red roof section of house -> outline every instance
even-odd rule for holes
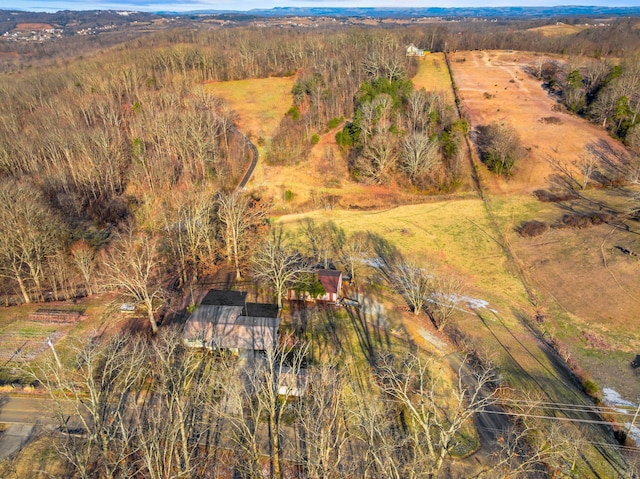
[[[342,273],[340,271],[332,270],[317,270],[318,280],[322,285],[325,290],[325,292],[329,294],[334,293],[338,295],[340,287]]]

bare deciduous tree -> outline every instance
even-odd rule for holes
[[[408,439],[414,460],[418,460],[421,466],[425,468],[426,477],[436,477],[441,469],[446,456],[457,444],[461,430],[474,416],[496,401],[495,394],[490,387],[495,378],[491,370],[473,372],[464,360],[457,372],[457,380],[451,387],[451,394],[448,399],[440,398],[438,392],[444,379],[432,362],[413,354],[409,354],[401,358],[395,359],[390,356],[381,356],[377,370],[380,388],[400,405],[406,413],[408,428]]]
[[[44,269],[48,256],[62,249],[62,240],[61,229],[54,215],[42,203],[39,193],[26,185],[12,182],[4,182],[0,188],[0,223],[3,232],[0,236],[0,274],[17,282],[25,303],[30,303],[32,299],[26,282],[30,280],[33,284],[37,298],[41,297]]]
[[[76,268],[80,273],[83,279],[89,296],[93,296],[93,285],[95,270],[95,252],[86,240],[79,240],[72,245],[70,249],[71,257]]]
[[[303,274],[311,270],[300,254],[288,242],[281,228],[274,228],[268,237],[256,250],[251,260],[252,267],[255,277],[268,283],[276,296],[278,307],[282,308],[283,298],[288,288]]]
[[[244,254],[244,249],[243,247],[246,243],[246,233],[260,216],[260,212],[251,206],[249,198],[236,192],[226,195],[220,193],[217,197],[216,202],[218,209],[218,217],[224,226],[223,233],[223,237],[225,242],[228,261],[233,262],[236,273],[236,279],[241,279],[240,261]]]
[[[297,415],[299,423],[300,437],[302,445],[300,459],[304,465],[306,473],[310,479],[319,479],[344,477],[351,469],[346,458],[349,435],[344,412],[347,408],[345,377],[347,373],[340,369],[338,365],[325,362],[315,367],[309,371],[308,383],[308,390],[304,398],[297,403]]]
[[[406,300],[415,315],[419,315],[422,311],[432,290],[433,277],[428,270],[409,261],[401,260],[394,265],[390,275],[392,284],[396,289]]]
[[[211,261],[213,256],[216,227],[214,216],[213,199],[207,191],[193,191],[181,196],[175,195],[172,206],[167,206],[164,210],[164,218],[166,234],[165,238],[174,259],[179,267],[179,276],[181,285],[197,281],[204,262]]]
[[[456,310],[459,297],[462,287],[462,280],[452,275],[437,275],[435,278],[431,295],[431,302],[430,306],[435,324],[438,330],[443,330]]]
[[[489,125],[478,127],[478,147],[481,153],[482,159],[489,169],[500,175],[510,175],[512,172],[518,160],[524,156],[524,152],[518,134],[514,128],[505,124],[493,123]]]
[[[598,157],[586,147],[585,150],[581,156],[580,159],[575,162],[575,164],[579,170],[582,175],[581,189],[585,189],[593,173],[598,169],[599,161]]]
[[[145,233],[135,233],[130,229],[123,234],[116,235],[113,245],[107,253],[104,263],[104,272],[105,286],[120,290],[133,302],[146,313],[150,325],[154,334],[159,330],[155,315],[158,309],[164,305],[167,295],[161,277],[161,266],[158,249],[158,241]]]
[[[362,155],[356,161],[356,167],[361,175],[368,181],[380,184],[388,181],[390,175],[395,167],[397,160],[396,140],[394,136],[388,133],[375,135],[363,150]]]
[[[76,362],[70,369],[62,368],[53,360],[42,364],[41,369],[33,370],[33,374],[45,387],[50,394],[55,406],[55,412],[63,431],[70,432],[79,425],[69,424],[70,414],[86,433],[86,437],[80,438],[70,434],[59,443],[61,455],[72,465],[81,478],[88,478],[97,476],[109,478],[122,477],[132,473],[131,459],[138,449],[133,442],[133,433],[128,423],[129,399],[139,391],[146,376],[147,357],[145,340],[141,337],[133,338],[123,335],[116,335],[103,342],[97,338],[73,346],[71,350]]]
[[[433,140],[425,133],[414,133],[409,134],[402,142],[402,149],[400,161],[400,168],[409,178],[413,183],[419,177],[427,173],[433,168],[441,163],[439,147],[437,140]]]

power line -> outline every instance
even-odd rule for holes
[[[510,407],[519,406],[526,406],[543,408],[549,410],[554,410],[572,413],[580,412],[587,413],[604,413],[619,416],[633,416],[636,414],[631,412],[621,411],[613,407],[603,407],[584,405],[577,405],[547,402],[543,403],[532,401],[508,400],[499,400],[495,403],[504,406]]]
[[[521,413],[515,413],[503,411],[494,411],[486,409],[481,412],[484,414],[493,414],[510,416],[515,417],[522,417],[540,419],[547,419],[568,422],[573,422],[604,425],[613,426],[624,427],[626,423],[613,422],[602,420],[585,419],[553,416],[537,415]]]
[[[582,443],[591,445],[596,446],[602,446],[611,447],[617,449],[626,450],[632,452],[640,452],[640,447],[632,446],[627,446],[613,443],[593,442],[595,441],[581,440]],[[491,428],[482,426],[477,426],[476,429],[481,430],[493,432],[504,433],[508,431],[504,429]]]

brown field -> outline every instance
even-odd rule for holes
[[[640,253],[639,224],[628,220],[629,231],[609,225],[600,225],[585,229],[553,228],[542,236],[535,238],[520,238],[512,229],[522,221],[535,219],[554,224],[569,210],[587,213],[598,209],[594,204],[605,202],[609,207],[623,209],[625,201],[629,201],[633,191],[618,190],[615,197],[605,190],[587,190],[585,198],[559,204],[541,203],[532,196],[501,196],[493,200],[492,209],[511,244],[541,302],[542,312],[546,318],[539,328],[558,337],[577,362],[590,373],[600,386],[614,388],[625,397],[633,400],[640,396],[640,384],[629,363],[640,351],[640,332],[633,326],[637,321],[637,305],[640,298],[639,257],[624,254],[620,248]]]
[[[21,23],[16,25],[14,31],[35,30],[40,30],[51,29],[55,28],[52,25],[44,23]]]
[[[557,37],[576,34],[588,28],[588,26],[584,25],[570,25],[559,22],[553,25],[549,25],[528,29],[528,31],[539,32],[546,37]]]
[[[451,56],[452,70],[464,111],[473,126],[489,124],[493,122],[505,123],[516,129],[527,152],[526,157],[517,165],[515,174],[508,180],[501,180],[492,175],[484,175],[490,193],[525,193],[549,185],[557,171],[554,165],[563,164],[570,165],[579,158],[587,144],[607,145],[611,150],[609,157],[615,164],[617,156],[626,156],[626,150],[599,127],[565,111],[553,109],[557,102],[542,88],[541,83],[526,73],[523,69],[537,58],[535,54],[499,51],[454,52]],[[543,123],[543,118],[556,118],[556,124]]]

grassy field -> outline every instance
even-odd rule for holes
[[[492,209],[501,211],[499,218],[494,224],[481,200],[472,199],[403,206],[373,212],[351,211],[318,211],[307,214],[282,216],[277,222],[296,235],[298,227],[305,218],[313,218],[317,223],[332,221],[347,232],[366,231],[379,235],[397,247],[403,255],[425,265],[432,265],[436,272],[453,272],[464,279],[465,286],[455,322],[457,327],[480,354],[495,364],[505,385],[551,402],[584,404],[588,402],[566,368],[547,344],[540,341],[530,328],[540,304],[534,304],[524,285],[519,271],[510,260],[503,246],[506,239],[511,239],[514,222],[533,214],[553,216],[552,207],[547,204],[537,204],[528,197],[519,197],[502,204],[492,204]],[[595,448],[585,448],[586,467],[594,467],[609,478],[614,472]],[[600,429],[585,425],[579,433],[605,441]],[[420,327],[415,325],[404,329],[416,337]],[[416,320],[408,315],[404,320],[406,325]],[[396,306],[402,305],[402,298],[396,297]],[[559,325],[568,316],[559,316]]]
[[[206,85],[207,91],[215,96],[223,98],[238,115],[238,126],[241,132],[256,140],[271,137],[283,117],[292,105],[292,96],[291,92],[296,80],[296,76],[286,77],[241,80],[222,82],[211,82]]]
[[[640,351],[640,332],[628,326],[636,321],[640,286],[637,257],[623,254],[620,247],[634,252],[640,250],[637,224],[628,221],[629,230],[605,224],[583,229],[553,228],[539,238],[520,238],[512,229],[523,221],[534,219],[557,225],[562,216],[570,211],[586,213],[601,210],[598,205],[605,204],[607,209],[620,210],[626,208],[633,191],[618,190],[614,193],[596,189],[584,191],[584,197],[560,204],[542,203],[532,196],[503,196],[493,199],[492,208],[501,227],[510,234],[511,244],[531,279],[537,293],[549,309],[546,322],[541,325],[565,344],[574,359],[591,374],[601,387],[612,387],[629,399],[640,397],[640,385],[629,363]]]
[[[450,76],[446,65],[443,53],[432,53],[418,59],[419,67],[417,74],[412,79],[413,83],[416,89],[424,88],[427,91],[440,91],[444,93],[448,103],[453,105],[454,99]]]

